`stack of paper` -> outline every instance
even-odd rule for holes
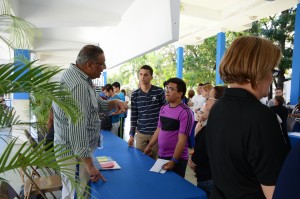
[[[100,170],[118,169],[122,169],[121,168],[118,163],[111,158],[112,157],[104,156],[98,156],[100,157],[96,157],[97,161],[100,165],[101,166]]]

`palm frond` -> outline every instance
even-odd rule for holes
[[[15,49],[33,49],[34,39],[40,38],[40,33],[36,27],[34,25],[27,21],[21,18],[17,17],[13,15],[5,14],[1,14],[0,16],[1,26],[0,33],[0,37],[10,48]]]
[[[2,0],[0,4],[0,39],[7,44],[10,48],[15,49],[33,49],[34,41],[34,40],[38,40],[40,37],[40,31],[31,23],[23,19],[16,16],[15,15],[12,8],[12,1],[10,0]]]
[[[63,164],[64,161],[69,160],[75,158],[75,156],[69,156],[59,159],[60,156],[68,152],[63,146],[57,145],[50,149],[49,148],[50,143],[45,146],[45,141],[40,142],[37,146],[32,145],[34,144],[29,145],[25,141],[18,150],[14,154],[12,151],[18,138],[14,138],[7,146],[4,151],[0,157],[0,173],[4,173],[11,170],[18,172],[18,169],[22,168],[25,172],[31,167],[37,167],[44,173],[46,173],[45,167],[51,168],[58,173],[62,173],[67,176],[71,179],[72,186],[76,188],[76,190],[80,190],[79,193],[81,195],[86,191],[82,189],[84,186],[77,182],[73,175],[75,171],[66,169],[64,166],[70,165],[68,164]],[[6,179],[0,179],[1,181]]]
[[[14,108],[8,108],[1,106],[0,107],[0,129],[3,128],[10,127],[14,124],[19,124],[22,122],[19,120],[19,116],[17,116]]]
[[[26,92],[34,94],[38,94],[57,103],[74,122],[78,120],[80,116],[80,112],[76,101],[72,97],[71,93],[59,82],[48,82],[52,77],[62,71],[61,69],[49,70],[49,67],[44,65],[33,67],[34,62],[29,62],[31,63],[25,65],[18,64],[14,65],[13,63],[0,65],[0,95],[8,93]],[[4,115],[2,111],[0,114]]]

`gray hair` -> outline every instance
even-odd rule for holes
[[[91,60],[96,62],[99,55],[104,53],[102,49],[100,47],[93,45],[85,45],[80,51],[77,57],[76,62],[77,65],[83,65],[87,63],[88,61],[92,61]]]

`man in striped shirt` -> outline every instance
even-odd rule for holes
[[[161,107],[166,103],[163,89],[157,86],[151,85],[151,81],[153,78],[153,70],[149,65],[145,65],[140,68],[139,74],[139,78],[140,88],[136,90],[132,93],[131,100],[131,119],[130,138],[128,141],[128,146],[133,146],[135,133],[136,135],[136,147],[143,152],[146,147],[150,141],[156,129],[158,121],[159,112]],[[152,148],[151,156],[155,159],[157,158],[158,147],[156,143]]]
[[[71,164],[63,168],[71,169],[68,172],[74,172],[74,178],[79,178],[81,185],[87,185],[88,181],[96,182],[100,179],[106,181],[97,168],[93,165],[92,154],[98,144],[100,127],[101,123],[98,114],[99,110],[104,111],[110,110],[114,108],[120,113],[125,111],[127,105],[119,100],[105,101],[96,95],[96,93],[92,86],[92,79],[99,78],[102,71],[106,68],[104,52],[100,47],[92,45],[87,45],[82,48],[77,57],[76,64],[71,64],[70,68],[64,72],[63,76],[61,81],[73,95],[74,99],[78,101],[82,116],[77,123],[73,123],[56,103],[53,103],[54,121],[55,136],[54,141],[55,145],[63,145],[68,151],[59,158],[67,156],[78,156],[72,160],[65,161],[64,164]],[[75,192],[68,177],[62,174],[62,181],[63,185],[62,194],[62,199],[67,199],[74,198]],[[75,162],[82,163],[76,165]]]

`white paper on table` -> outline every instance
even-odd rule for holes
[[[159,159],[157,159],[155,163],[150,170],[150,171],[159,173],[163,173],[162,174],[166,172],[166,170],[162,169],[162,167],[165,163],[169,162],[169,160]]]

